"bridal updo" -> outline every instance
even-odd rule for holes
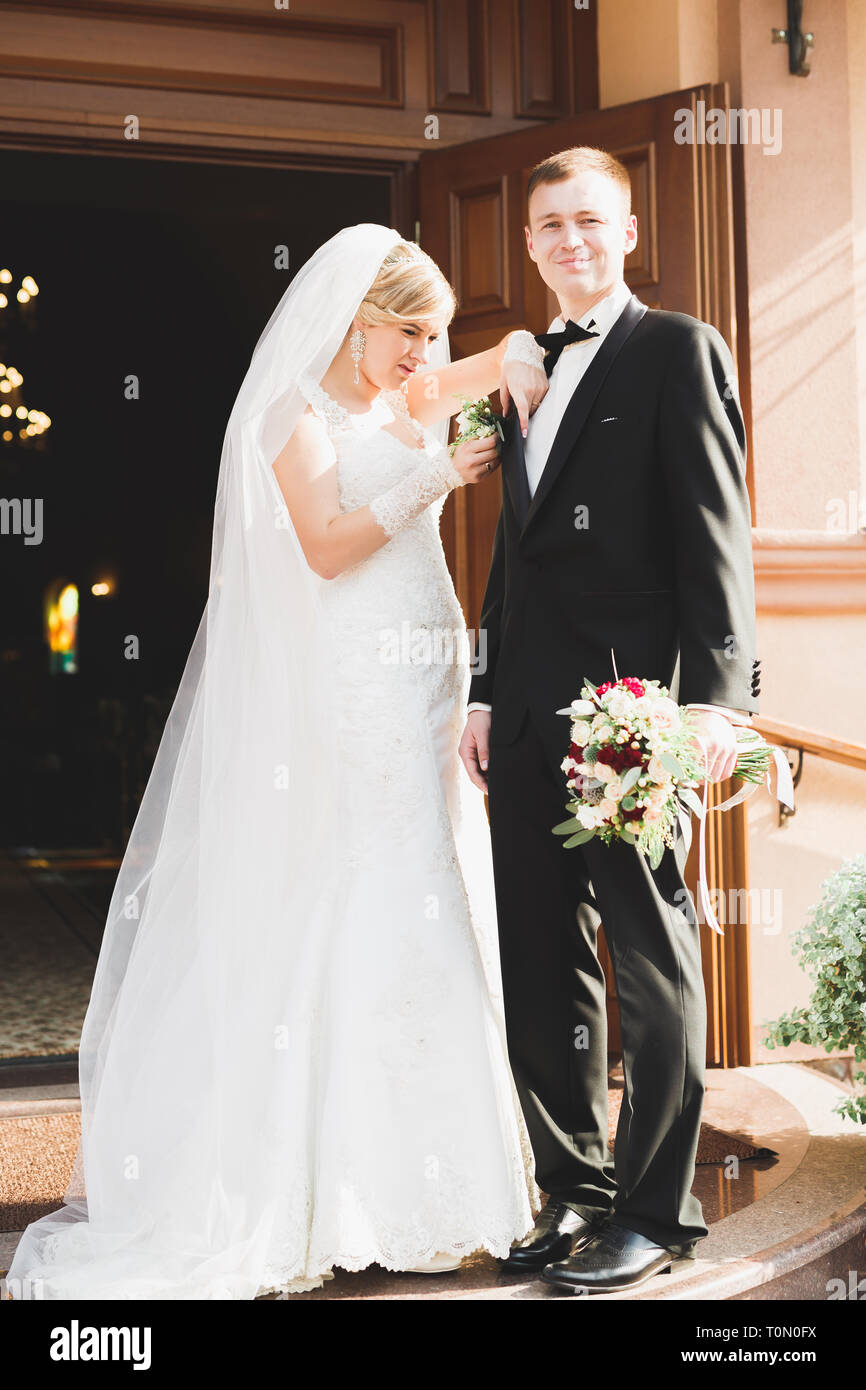
[[[453,289],[433,259],[414,243],[402,240],[388,253],[357,312],[357,321],[370,326],[393,325],[410,320],[439,320],[447,327],[456,312],[456,299]]]

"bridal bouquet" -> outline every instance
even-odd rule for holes
[[[462,408],[457,417],[459,433],[450,446],[450,451],[452,455],[459,444],[471,439],[480,438],[498,433],[500,440],[504,440],[502,425],[502,417],[492,409],[489,397],[483,397],[475,401],[465,397],[461,397]]]
[[[555,834],[565,836],[564,848],[584,844],[595,836],[607,845],[620,838],[648,857],[653,868],[658,867],[666,846],[674,848],[673,825],[691,809],[703,820],[706,813],[706,788],[703,806],[694,790],[704,778],[704,757],[688,724],[688,708],[677,705],[660,682],[627,677],[595,686],[585,679],[580,697],[568,709],[556,711],[571,718],[571,746],[561,765],[573,798],[566,803],[572,818],[552,828]],[[769,770],[779,754],[757,732],[746,727],[735,730],[740,750],[733,775],[746,783],[769,783]],[[740,793],[723,804],[723,808],[746,797]]]

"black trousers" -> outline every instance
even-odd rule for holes
[[[543,1192],[567,1201],[585,1217],[613,1211],[612,1221],[669,1248],[685,1246],[707,1234],[699,1200],[691,1194],[705,1083],[706,1010],[697,919],[682,873],[687,853],[681,832],[655,871],[630,845],[592,842],[566,850],[550,828],[567,818],[565,775],[558,765],[568,748],[568,721],[562,717],[555,737],[536,728],[528,712],[516,740],[495,742],[495,714],[488,769],[488,789],[507,1033],[510,1061],[536,1159],[536,1179]],[[612,959],[620,1013],[625,1091],[616,1135],[614,1163],[608,1144],[608,1074],[605,984],[597,953],[597,934],[601,921]]]

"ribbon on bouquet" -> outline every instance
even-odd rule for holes
[[[746,782],[735,794],[711,809],[715,811],[724,811],[747,799],[764,783],[772,796],[772,764],[776,770],[776,799],[793,811],[794,807],[793,781],[787,760],[779,747],[771,745],[772,763],[767,769],[763,782]],[[706,829],[708,813],[708,783],[705,777],[700,817],[698,890],[700,902],[709,926],[720,935],[724,934],[715,914],[710,900],[706,874]],[[687,853],[691,844],[692,832],[690,815],[681,805],[678,809],[678,820],[683,832]],[[708,751],[704,740],[695,733],[695,742],[703,749],[705,768],[708,768]]]

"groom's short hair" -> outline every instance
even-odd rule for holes
[[[588,171],[597,172],[613,181],[620,191],[625,219],[631,213],[631,185],[628,172],[624,164],[612,154],[602,149],[588,146],[577,146],[555,153],[534,167],[531,172],[527,187],[527,214],[532,193],[539,185],[560,182],[576,174]]]

